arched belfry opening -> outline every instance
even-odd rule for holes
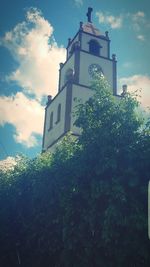
[[[92,55],[100,56],[100,49],[101,47],[98,41],[93,39],[89,41],[89,53],[94,54]]]
[[[71,81],[72,81],[74,73],[73,69],[72,68],[68,68],[65,74],[64,81],[64,83]]]

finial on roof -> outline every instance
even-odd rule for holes
[[[127,85],[125,84],[121,87],[123,88],[123,92],[126,93],[127,91]]]
[[[91,18],[91,14],[93,10],[93,8],[89,7],[88,6],[88,11],[86,15],[88,19],[88,22],[92,23]]]
[[[83,22],[80,22],[80,30],[84,29],[83,28]]]
[[[52,100],[52,96],[50,95],[48,95],[47,98],[47,105],[49,105],[50,104]]]
[[[112,54],[112,58],[115,62],[116,58],[116,54]]]
[[[108,31],[106,31],[105,34],[106,38],[110,38],[108,36]]]
[[[125,83],[122,87],[122,91],[121,96],[125,96],[127,93],[127,85]]]
[[[71,42],[71,38],[68,38],[68,46],[69,46]]]

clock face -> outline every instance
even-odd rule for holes
[[[99,66],[101,65],[94,63],[96,64],[93,64],[89,65],[88,71],[91,77],[94,78],[97,74],[101,76],[103,76],[103,72],[101,67]]]

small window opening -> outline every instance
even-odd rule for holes
[[[91,54],[99,56],[100,54],[100,50],[101,46],[99,44],[96,40],[91,40],[89,43],[89,51]]]
[[[57,119],[56,123],[58,123],[60,121],[61,117],[61,104],[58,105],[57,114]]]
[[[48,128],[49,132],[53,127],[53,112],[51,112],[50,117],[50,121],[49,130]]]

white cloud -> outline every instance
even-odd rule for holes
[[[42,96],[50,94],[54,96],[57,91],[59,72],[59,63],[65,61],[65,49],[58,46],[53,36],[53,26],[42,16],[41,12],[34,8],[31,8],[26,15],[26,20],[18,24],[10,31],[5,33],[4,37],[0,39],[0,44],[8,49],[15,60],[18,64],[18,67],[5,78],[10,82],[16,82],[23,91],[24,92],[19,92],[13,96],[0,96],[0,114],[3,114],[0,118],[0,126],[8,123],[14,126],[16,131],[14,138],[16,142],[21,143],[29,147],[35,146],[37,142],[36,134],[42,134],[43,129],[44,111],[40,103]],[[35,95],[36,100],[30,99],[27,96],[28,94]]]
[[[148,33],[146,34],[147,29],[149,31],[150,24],[148,18],[147,20],[146,14],[142,11],[138,11],[135,13],[129,13],[119,14],[118,16],[114,16],[114,15],[108,12],[104,12],[98,11],[100,12],[96,12],[96,17],[97,15],[100,24],[105,24],[109,26],[113,29],[119,29],[123,27],[123,25],[126,26],[127,24],[128,29],[132,30],[134,32],[134,36],[139,40],[141,41],[145,41],[146,37],[148,34]]]
[[[36,95],[39,99],[43,95],[49,95],[47,94],[55,95],[57,91],[58,79],[59,71],[59,63],[65,61],[65,50],[63,47],[59,47],[55,41],[53,35],[53,28],[50,23],[46,20],[38,10],[32,7],[27,13],[25,21],[16,25],[12,31],[6,33],[4,37],[0,39],[0,44],[6,47],[11,53],[14,58],[18,63],[18,67],[15,71],[8,75],[7,79],[10,81],[15,81],[23,90]]]
[[[83,4],[83,0],[75,0],[75,4],[77,7],[81,7]]]
[[[37,134],[42,135],[44,114],[44,109],[41,105],[37,100],[30,99],[25,96],[22,92],[18,92],[16,95],[12,96],[0,96],[0,114],[3,114],[0,118],[0,125],[2,126],[7,123],[11,124],[15,127],[16,131],[14,135],[15,142],[22,143],[28,147],[31,147],[36,145],[37,144],[37,140],[35,134]]]
[[[139,11],[133,14],[132,15],[132,20],[134,21],[138,21],[143,18],[145,17],[145,13],[143,11]]]
[[[117,29],[122,27],[123,19],[122,15],[118,16],[114,16],[109,13],[100,12],[96,12],[96,16],[98,17],[99,23],[103,23],[108,25],[113,29]]]
[[[145,37],[142,35],[137,35],[137,39],[141,41],[145,41]]]
[[[128,13],[127,18],[127,19],[131,20],[131,27],[136,34],[136,38],[141,41],[144,41],[145,39],[144,33],[145,31],[148,27],[149,23],[144,12],[143,11],[139,11],[135,13]]]
[[[124,62],[122,66],[125,68],[132,68],[133,67],[133,63],[129,61],[125,62]]]
[[[139,94],[140,94],[141,98],[140,96],[139,100],[144,108],[150,107],[150,76],[146,75],[132,75],[134,76],[127,77],[123,77],[119,79],[119,82],[120,86],[124,84],[127,84],[128,86],[128,91],[131,92],[135,92],[136,90],[140,90]]]

